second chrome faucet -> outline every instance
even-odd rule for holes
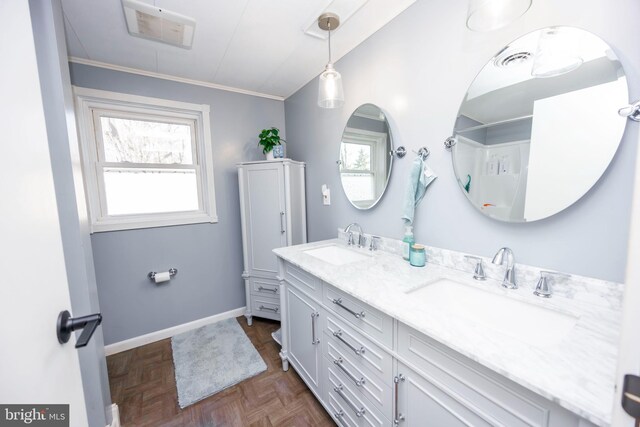
[[[518,288],[515,277],[515,260],[513,252],[509,247],[504,247],[499,249],[492,261],[493,264],[500,265],[504,265],[506,261],[506,269],[503,281],[502,286],[508,289],[516,289]]]

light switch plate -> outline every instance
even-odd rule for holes
[[[331,204],[330,195],[330,190],[327,186],[323,184],[322,186],[322,190],[323,204],[325,205],[329,205]]]

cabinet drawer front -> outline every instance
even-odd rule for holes
[[[373,375],[369,370],[364,367],[360,360],[355,359],[359,357],[349,352],[337,347],[339,346],[327,337],[325,339],[326,343],[323,347],[324,354],[328,365],[334,367],[336,372],[340,372],[344,381],[350,382],[354,390],[371,403],[383,414],[390,419],[392,412],[392,390],[390,386],[392,382],[392,376],[388,374],[388,380],[385,381],[377,375]]]
[[[320,300],[322,291],[321,281],[315,277],[311,275],[299,268],[289,263],[285,262],[284,264],[285,276],[285,280],[299,289],[311,296],[319,300]]]
[[[253,295],[251,299],[252,303],[252,315],[271,319],[276,320],[280,320],[280,299],[278,298],[259,296]]]
[[[357,332],[346,323],[328,311],[323,323],[326,345],[330,341],[334,347],[344,353],[349,353],[353,356],[350,361],[360,368],[369,370],[380,378],[385,383],[389,381],[392,377],[392,357],[379,346]],[[328,353],[328,349],[325,349],[325,353]]]
[[[262,296],[278,298],[280,294],[280,286],[278,280],[272,280],[254,277],[251,277],[251,291],[252,295],[258,295]]]
[[[328,284],[324,283],[324,296],[323,301],[324,305],[332,310],[343,318],[358,330],[375,340],[387,348],[391,348],[393,339],[393,319],[368,305],[342,292]]]
[[[421,371],[429,382],[466,407],[472,407],[474,412],[491,424],[517,427],[548,426],[551,410],[554,404],[470,360],[408,326],[400,324],[398,330],[398,354]],[[563,408],[556,407],[558,411],[566,412]]]
[[[332,410],[332,415],[337,419],[338,425],[377,427],[387,426],[391,425],[390,421],[385,417],[367,400],[362,398],[354,385],[349,383],[349,381],[333,364],[326,361],[329,366],[325,370],[325,391],[326,401]],[[335,415],[340,413],[340,417]]]

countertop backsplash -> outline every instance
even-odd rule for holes
[[[563,272],[558,273],[569,274],[569,277],[555,277],[547,279],[551,285],[553,293],[552,298],[565,298],[570,299],[575,303],[594,305],[615,311],[622,311],[624,284],[599,279],[581,276]],[[427,263],[433,264],[473,274],[477,261],[465,258],[467,255],[482,258],[483,266],[487,278],[500,281],[504,278],[505,266],[492,264],[493,259],[475,254],[469,254],[425,245],[427,256]],[[530,288],[533,293],[540,276],[540,271],[555,271],[550,269],[522,264],[515,263],[516,282],[520,288]],[[395,255],[402,256],[402,249],[405,243],[400,240],[374,235],[379,238],[378,249]],[[338,239],[347,245],[348,238],[343,228],[338,228]],[[366,238],[367,249],[372,235],[363,233]],[[354,232],[354,241],[358,241],[359,233]],[[515,258],[517,262],[517,252]]]

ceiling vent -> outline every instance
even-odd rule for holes
[[[499,68],[507,68],[517,66],[529,61],[533,56],[530,52],[524,51],[518,52],[506,52],[502,54],[498,55],[494,62],[495,66]]]
[[[188,49],[192,47],[195,25],[195,20],[186,16],[157,7],[135,0],[122,0],[123,7],[128,30],[131,35],[148,39]]]

